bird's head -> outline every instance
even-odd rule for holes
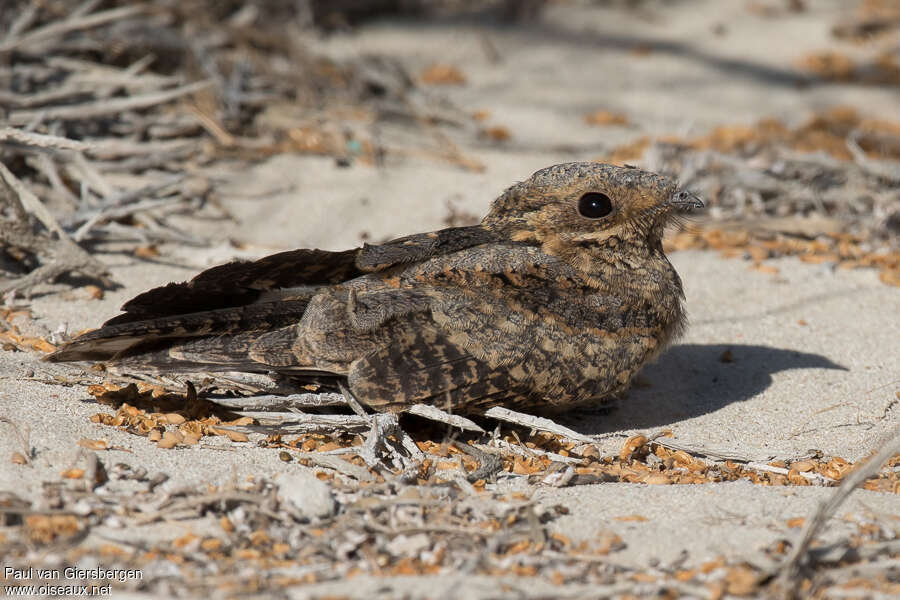
[[[483,226],[515,240],[536,242],[552,254],[565,253],[565,248],[628,244],[657,247],[660,243],[664,227],[673,215],[688,209],[702,207],[703,203],[695,195],[679,189],[674,179],[635,168],[596,163],[568,163],[549,167],[536,172],[527,180],[511,187],[493,202],[490,212],[483,221]]]

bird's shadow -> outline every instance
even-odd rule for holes
[[[627,398],[616,402],[608,409],[585,409],[561,421],[586,434],[598,434],[624,430],[651,428],[669,425],[685,419],[713,412],[729,404],[749,399],[765,391],[773,382],[772,373],[792,369],[847,369],[822,355],[756,345],[722,344],[681,344],[673,347],[654,363],[646,367],[641,373],[638,384],[629,391]]]

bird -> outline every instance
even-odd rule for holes
[[[479,224],[422,233],[339,252],[298,248],[251,261],[235,261],[207,269],[188,281],[150,289],[125,303],[121,314],[76,338],[45,358],[51,362],[100,361],[117,368],[169,374],[200,371],[262,373],[292,382],[299,389],[342,390],[371,411],[401,413],[420,403],[462,415],[479,414],[494,406],[552,414],[606,402],[624,392],[641,367],[659,355],[686,327],[682,281],[662,249],[664,227],[691,209],[704,207],[699,197],[679,187],[674,178],[633,167],[590,162],[573,162],[547,167],[502,192]]]

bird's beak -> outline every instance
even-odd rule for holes
[[[694,194],[684,190],[675,192],[668,202],[668,204],[680,209],[696,209],[703,208],[704,204],[700,198]]]

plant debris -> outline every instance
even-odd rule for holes
[[[438,97],[423,93],[398,63],[371,55],[339,63],[314,53],[296,33],[303,28],[302,7],[271,7],[266,11],[240,3],[198,0],[129,4],[98,9],[98,3],[65,0],[48,5],[15,0],[5,4],[0,29],[8,32],[0,42],[0,108],[5,126],[0,129],[0,293],[30,291],[35,285],[78,273],[107,288],[115,284],[93,254],[112,245],[146,261],[157,258],[159,244],[205,245],[209,242],[177,227],[175,218],[230,219],[217,202],[217,190],[228,181],[206,168],[217,160],[247,162],[289,152],[326,155],[345,165],[357,160],[372,164],[414,153],[449,160],[463,168],[481,168],[463,155],[439,128],[450,126],[478,134],[473,120]]]
[[[75,564],[81,556],[99,555],[105,567],[122,570],[116,588],[154,593],[173,576],[158,577],[177,566],[175,581],[192,579],[228,595],[348,579],[360,576],[438,575],[454,573],[541,578],[577,590],[601,590],[603,594],[648,593],[670,597],[770,594],[788,585],[776,577],[783,564],[792,564],[792,542],[781,539],[753,562],[731,563],[722,558],[689,570],[674,564],[634,569],[614,560],[624,543],[613,531],[579,543],[553,531],[553,522],[568,512],[564,507],[533,499],[535,487],[598,483],[695,484],[746,479],[761,485],[836,485],[857,471],[858,465],[820,454],[762,464],[700,448],[691,448],[663,434],[628,438],[617,455],[601,457],[595,445],[544,432],[526,433],[512,424],[506,433],[468,433],[454,441],[433,436],[437,429],[418,426],[415,443],[423,458],[413,472],[367,467],[361,455],[366,443],[360,435],[341,432],[265,436],[258,444],[286,456],[280,458],[313,475],[317,485],[299,485],[287,475],[284,482],[258,479],[224,488],[169,489],[159,485],[167,478],[116,465],[109,469],[110,481],[133,480],[144,490],[124,495],[85,493],[83,485],[90,476],[83,467],[69,467],[59,484],[44,488],[54,512],[46,515],[8,492],[0,496],[0,512],[22,517],[5,528],[4,553],[11,566],[24,567],[30,548],[55,548],[50,563]],[[883,566],[900,560],[900,546],[889,532],[860,523],[857,534],[844,545],[803,548],[803,570],[790,571],[792,589],[858,589],[889,594],[897,586]],[[106,385],[91,389],[96,398],[118,405],[118,413],[91,419],[149,438],[152,432],[186,432],[210,419],[210,406],[190,391],[180,399],[191,406],[183,413],[163,413],[174,395],[147,387]],[[900,454],[894,454],[881,470],[874,461],[848,485],[863,483],[865,489],[900,493]],[[164,519],[185,523],[178,532],[146,542],[115,533]],[[102,440],[83,440],[82,448],[106,451]],[[872,575],[860,581],[842,576],[850,568]],[[482,471],[488,456],[500,458],[494,471]],[[93,530],[100,547],[79,544]],[[517,479],[532,485],[514,492],[507,484]],[[621,516],[621,522],[647,522],[641,514]],[[152,413],[120,401],[126,398],[144,403]],[[206,435],[215,435],[217,421],[205,423]],[[806,519],[790,519],[787,528],[804,526]],[[140,569],[142,579],[123,576]],[[184,588],[188,595],[200,588]]]
[[[762,461],[708,450],[669,440],[667,431],[650,437],[638,434],[626,440],[617,456],[600,456],[594,440],[548,420],[500,408],[485,415],[513,425],[506,434],[499,428],[492,433],[461,423],[453,423],[468,430],[456,438],[479,452],[431,436],[443,429],[408,428],[423,455],[414,481],[423,486],[440,482],[442,471],[455,471],[465,476],[478,472],[487,453],[499,457],[497,473],[527,476],[530,483],[560,486],[612,482],[663,484],[703,484],[742,480],[767,486],[808,485],[837,486],[856,466],[843,458],[816,453],[802,458]],[[223,436],[234,442],[248,442],[248,434],[266,434],[257,445],[304,453],[299,463],[324,465],[310,461],[310,453],[336,454],[361,467],[371,466],[363,457],[365,442],[359,433],[340,429],[307,432],[287,441],[285,419],[316,421],[321,415],[271,412],[274,418],[266,420],[266,413],[241,413],[220,407],[208,400],[199,400],[191,385],[186,395],[171,393],[151,384],[120,386],[108,384],[91,386],[88,390],[99,402],[117,407],[116,414],[96,413],[90,421],[117,428],[149,439],[164,448],[195,445],[205,436]],[[892,467],[900,465],[900,454],[887,461],[886,469],[863,482],[863,489],[900,494],[900,473]],[[433,418],[427,411],[415,411],[418,416]],[[517,432],[524,427],[532,432],[523,437]],[[559,470],[568,471],[563,480]],[[485,479],[474,480],[483,487]]]
[[[758,269],[766,259],[793,254],[810,263],[830,263],[841,268],[878,268],[882,282],[896,286],[900,280],[900,171],[894,162],[900,158],[900,124],[863,117],[853,108],[837,107],[810,118],[807,122],[792,128],[770,118],[751,126],[722,126],[705,135],[690,139],[663,137],[652,140],[646,136],[616,149],[604,159],[621,164],[641,160],[650,168],[678,176],[682,185],[699,194],[707,204],[709,223],[690,225],[666,242],[670,250],[693,248],[721,250],[726,257],[748,256]]]

